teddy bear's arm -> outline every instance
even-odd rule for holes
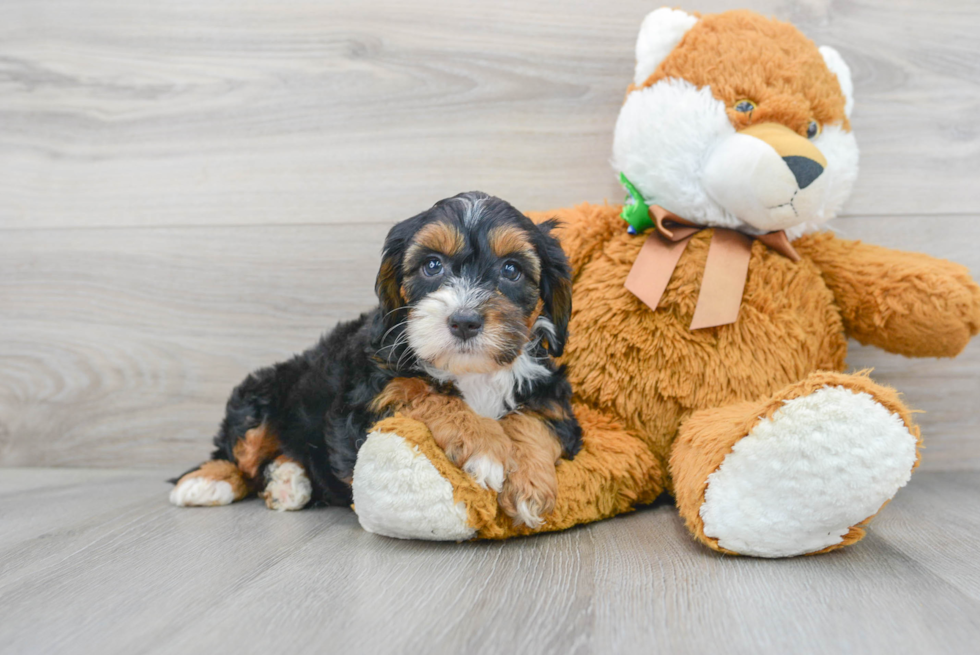
[[[828,232],[805,236],[793,243],[797,250],[816,264],[839,305],[846,332],[861,343],[875,345],[887,351],[909,356],[928,357],[952,357],[959,353],[980,329],[980,289],[964,266],[922,254],[905,252],[838,238]]]

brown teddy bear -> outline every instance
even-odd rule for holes
[[[670,491],[693,536],[716,551],[776,558],[832,550],[859,541],[869,520],[906,484],[918,462],[919,431],[897,393],[860,373],[845,373],[846,336],[907,356],[949,357],[958,354],[980,327],[980,290],[962,265],[842,239],[815,229],[837,214],[857,175],[858,150],[848,122],[853,103],[850,71],[835,50],[818,47],[792,26],[744,10],[705,16],[660,8],[645,19],[638,38],[636,70],[616,126],[613,162],[631,198],[624,207],[585,205],[532,216],[537,221],[556,215],[564,224],[560,237],[574,269],[573,312],[565,358],[576,393],[576,414],[584,430],[584,449],[573,461],[560,461],[558,505],[538,530],[515,526],[497,507],[496,498],[449,462],[421,424],[398,416],[380,423],[360,451],[353,481],[355,508],[365,529],[394,537],[451,540],[504,537],[559,529],[616,515]]]

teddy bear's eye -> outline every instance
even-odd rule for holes
[[[756,104],[752,101],[747,99],[743,99],[735,103],[734,110],[741,113],[750,113],[756,108]]]
[[[807,131],[807,138],[812,139],[819,135],[821,130],[820,125],[817,121],[813,120],[808,124]]]

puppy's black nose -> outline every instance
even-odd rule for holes
[[[469,311],[461,311],[453,314],[449,319],[449,327],[452,334],[458,338],[464,341],[474,337],[480,333],[483,327],[483,319],[478,313]]]

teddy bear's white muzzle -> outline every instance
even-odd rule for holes
[[[708,195],[737,218],[762,232],[784,229],[806,222],[818,222],[823,220],[827,177],[824,173],[826,162],[822,156],[785,155],[767,141],[743,132],[739,132],[725,138],[711,151],[702,172],[701,181]]]

